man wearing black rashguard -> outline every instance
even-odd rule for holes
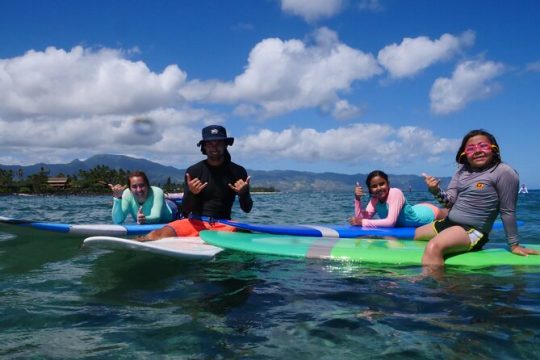
[[[201,217],[208,217],[212,219],[230,219],[232,206],[238,194],[241,209],[245,212],[250,212],[253,205],[249,190],[249,183],[250,179],[244,167],[232,162],[227,147],[233,144],[234,138],[228,137],[224,127],[217,125],[211,125],[202,129],[202,140],[196,145],[201,147],[201,151],[208,158],[186,169],[184,195],[182,202],[182,213],[186,218],[169,223],[161,229],[153,231],[146,236],[138,240],[143,241],[150,241],[166,237],[183,236],[197,236],[201,230],[235,231],[235,228],[218,222],[201,220]]]

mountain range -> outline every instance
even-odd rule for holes
[[[164,184],[169,177],[173,183],[182,183],[185,170],[169,166],[162,165],[148,160],[121,155],[99,154],[84,160],[77,159],[65,164],[53,164],[39,163],[27,166],[13,165],[0,165],[1,170],[12,170],[15,175],[21,168],[24,177],[38,173],[43,168],[49,171],[49,176],[55,176],[59,174],[70,175],[77,175],[80,170],[89,170],[99,165],[103,165],[116,170],[140,170],[146,172],[152,184]],[[357,174],[321,173],[287,170],[277,170],[267,171],[246,169],[251,177],[251,186],[264,187],[273,187],[280,191],[298,192],[303,191],[351,191],[357,181],[364,185],[367,174]],[[426,186],[422,177],[415,175],[400,175],[388,174],[392,186],[400,188],[404,191],[413,190],[425,190]],[[441,186],[445,188],[451,178],[441,178]]]

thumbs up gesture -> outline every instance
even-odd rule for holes
[[[440,190],[439,183],[440,185],[440,180],[428,174],[425,173],[421,173],[424,178],[425,182],[428,187],[428,190],[433,194],[437,194]]]
[[[138,211],[137,214],[137,223],[140,224],[144,224],[146,220],[145,216],[142,211],[142,206],[140,206]]]
[[[355,198],[359,201],[364,194],[363,190],[359,182],[356,182],[355,191]]]

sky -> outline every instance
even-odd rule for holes
[[[424,0],[151,0],[0,0],[0,164],[64,163],[98,154],[121,154],[184,168],[203,158],[197,145],[204,125],[221,124],[236,141],[229,149],[234,162],[254,170],[292,170],[354,174],[380,169],[390,174],[428,174],[450,177],[456,170],[455,155],[464,134],[480,127],[494,134],[500,146],[502,159],[519,172],[521,182],[532,188],[540,188],[539,147],[540,90],[539,1],[465,0],[440,1]]]

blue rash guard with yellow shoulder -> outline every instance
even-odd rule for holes
[[[146,221],[145,223],[166,223],[171,221],[173,217],[173,212],[166,203],[163,190],[160,188],[152,185],[149,189],[147,198],[142,205],[142,213],[145,215]],[[113,198],[112,219],[114,224],[120,224],[124,222],[128,214],[131,214],[134,221],[137,221],[137,214],[141,206],[134,197],[130,189],[125,189],[121,199]]]

